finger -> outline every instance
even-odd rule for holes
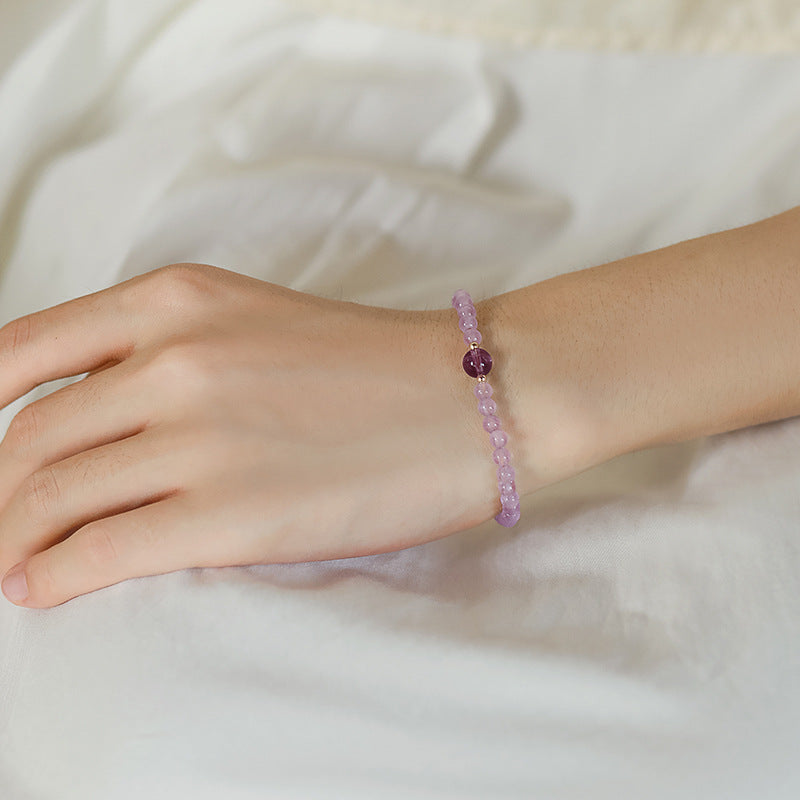
[[[125,282],[12,320],[0,328],[0,408],[44,382],[79,374],[98,367],[111,360],[124,358],[133,348],[133,328],[127,306],[123,299]]]
[[[128,359],[102,367],[85,377],[28,404],[12,419],[0,444],[0,510],[4,507],[25,477],[43,467],[84,451],[140,432],[151,423],[153,408],[152,394],[133,377],[138,377],[139,362],[145,357],[140,352]]]
[[[2,588],[9,600],[25,607],[42,608],[58,605],[77,596],[109,586],[130,578],[167,573],[189,567],[207,565],[198,562],[196,529],[200,522],[198,515],[189,508],[184,495],[175,496],[85,524],[68,538],[18,564],[3,580]]]
[[[57,542],[69,532],[91,521],[130,509],[181,490],[191,478],[187,473],[205,463],[191,451],[196,448],[199,456],[203,443],[190,437],[184,429],[161,427],[82,452],[36,471],[24,480],[0,515],[0,574],[16,563]]]
[[[159,325],[165,323],[174,329],[174,310],[182,307],[193,281],[213,268],[195,264],[172,264],[141,274],[109,287],[12,320],[0,328],[0,409],[44,382],[102,369],[110,362],[123,360],[152,333],[144,323],[153,320]]]

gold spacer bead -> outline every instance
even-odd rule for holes
[[[471,350],[477,349],[480,345],[476,342],[471,342],[469,346]]]
[[[478,382],[485,382],[486,380],[486,376],[484,375],[479,375],[477,378]]]

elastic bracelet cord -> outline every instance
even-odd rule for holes
[[[458,323],[465,342],[470,348],[463,357],[462,366],[469,377],[478,378],[473,392],[478,400],[478,409],[483,417],[483,427],[488,433],[493,448],[493,459],[497,467],[498,484],[502,509],[494,518],[500,524],[506,527],[514,526],[520,518],[520,499],[515,487],[515,471],[511,463],[511,456],[506,446],[509,437],[502,429],[495,402],[492,398],[493,390],[486,377],[491,370],[493,362],[489,353],[481,347],[482,337],[477,328],[477,317],[476,310],[469,293],[463,289],[459,289],[453,296],[451,303],[458,313],[459,319]]]

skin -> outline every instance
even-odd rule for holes
[[[8,596],[11,574],[24,573],[28,594],[19,606],[49,608],[123,580],[188,568],[344,558],[396,550],[441,538],[491,519],[501,509],[488,435],[481,426],[471,380],[459,366],[465,346],[453,308],[406,312],[321,298],[208,265],[178,263],[10,322],[0,329],[0,404],[5,405],[46,381],[90,372],[87,376],[27,405],[14,417],[0,446],[0,573]],[[475,303],[479,328],[497,366],[490,377],[521,497],[628,451],[722,432],[800,414],[800,348],[797,343],[800,285],[800,213],[800,206],[758,222],[561,276]]]
[[[6,404],[46,381],[90,371],[88,376],[27,405],[13,418],[0,448],[0,570],[23,569],[29,594],[20,606],[50,607],[125,579],[193,567],[333,559],[402,549],[471,527],[501,510],[488,436],[480,425],[471,380],[458,366],[463,349],[454,310],[401,311],[324,299],[208,265],[176,264],[21,318],[0,329],[0,403]]]

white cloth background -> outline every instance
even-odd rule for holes
[[[138,798],[465,800],[652,798],[796,798],[800,793],[800,531],[800,419],[792,419],[627,455],[523,499],[523,519],[509,531],[492,522],[434,543],[391,554],[321,563],[190,570],[130,580],[49,609],[19,609],[0,597],[0,798],[11,800],[132,800]],[[760,219],[800,203],[800,55],[621,52],[509,45],[382,26],[258,0],[55,1],[36,21],[21,0],[0,7],[0,259],[0,323],[175,261],[204,261],[313,293],[395,308],[447,307],[453,289],[465,285],[477,299],[569,271]],[[0,412],[3,428],[25,404],[69,381],[39,387]]]

